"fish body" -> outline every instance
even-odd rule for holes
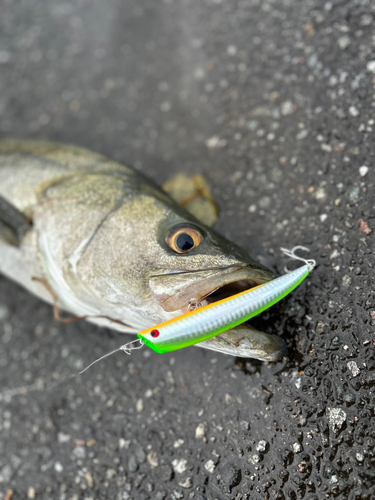
[[[82,148],[51,143],[27,141],[5,141],[0,144],[0,198],[10,210],[3,210],[0,203],[0,272],[23,286],[41,298],[76,316],[85,317],[92,322],[124,332],[135,333],[179,316],[187,311],[189,300],[195,296],[205,304],[214,299],[216,290],[229,294],[265,283],[273,278],[272,273],[254,260],[243,250],[203,224],[185,210],[152,181],[133,169]],[[253,329],[244,326],[201,345],[230,354],[248,357],[255,355],[263,359],[276,359],[285,348],[281,339],[258,332],[252,337]],[[22,216],[28,223],[18,235],[12,221]],[[270,355],[263,350],[266,344],[271,346]],[[17,217],[7,217],[12,210]]]

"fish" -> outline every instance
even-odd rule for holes
[[[274,278],[271,271],[251,258],[247,252],[204,224],[181,206],[154,182],[135,169],[78,146],[36,141],[0,140],[0,273],[16,282],[43,300],[54,305],[55,311],[63,310],[81,319],[125,333],[137,333],[153,326],[180,316],[188,311],[189,302],[193,297],[205,305],[266,283]],[[281,337],[260,332],[244,324],[198,344],[202,347],[238,357],[252,357],[267,361],[276,361],[285,355],[285,344]]]

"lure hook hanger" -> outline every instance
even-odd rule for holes
[[[289,250],[285,248],[280,248],[281,251],[287,256],[294,260],[298,260],[303,262],[308,266],[310,271],[316,266],[316,261],[313,259],[304,259],[303,257],[296,255],[296,251],[300,250],[308,252],[310,252],[310,249],[306,247],[300,245],[298,245],[291,249],[293,250]],[[284,268],[285,272],[290,272],[290,271],[286,265]]]
[[[131,351],[134,350],[141,349],[144,345],[145,344],[143,340],[138,338],[138,339],[132,341],[127,343],[112,351],[102,356],[94,361],[76,375],[80,375],[82,374],[95,364],[105,358],[121,350],[127,355],[131,355]],[[133,345],[135,344],[140,344],[138,345]]]
[[[189,312],[191,312],[203,306],[200,300],[196,298],[191,298],[189,302],[188,307]]]

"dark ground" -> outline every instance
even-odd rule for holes
[[[2,394],[0,422],[0,499],[8,489],[14,490],[13,499],[95,500],[198,499],[375,499],[374,407],[375,364],[374,217],[375,3],[371,0],[235,0],[141,0],[84,0],[73,2],[0,0],[0,136],[38,138],[76,143],[137,167],[160,183],[181,169],[205,175],[223,212],[217,228],[281,275],[285,261],[280,255],[279,246],[308,245],[319,264],[308,283],[253,323],[265,331],[282,334],[289,347],[288,359],[274,365],[240,360],[195,348],[161,356],[150,351],[136,352],[130,359],[120,352],[71,382],[49,391],[42,388],[132,338],[85,324],[64,325],[53,321],[51,308],[10,282],[0,277],[1,391],[28,385],[42,389],[12,397]]]

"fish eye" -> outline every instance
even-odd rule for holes
[[[153,338],[157,338],[160,334],[160,332],[159,331],[154,329],[154,330],[151,331],[151,335]]]
[[[176,229],[177,228],[170,230],[166,237],[166,242],[171,249],[178,253],[186,253],[199,246],[203,239],[203,237],[200,231],[192,227],[188,226],[180,226]]]

